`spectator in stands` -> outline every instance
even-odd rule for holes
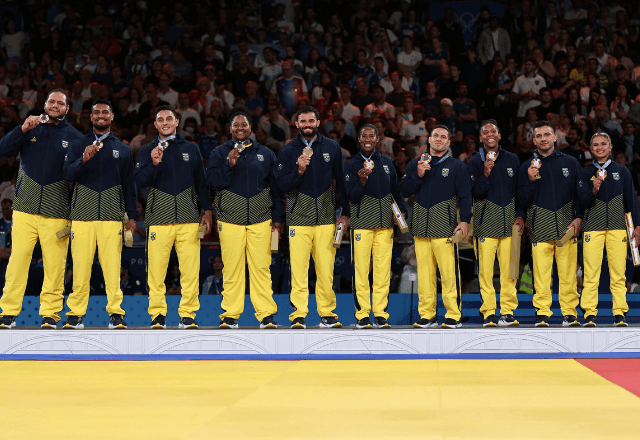
[[[459,121],[459,129],[462,131],[463,137],[475,133],[477,124],[477,110],[475,101],[467,98],[468,90],[467,82],[461,81],[456,85],[457,98],[453,104],[453,109]]]
[[[486,66],[489,61],[493,61],[495,56],[498,55],[504,60],[511,51],[511,39],[506,29],[499,26],[499,18],[493,14],[490,19],[490,24],[489,28],[483,31],[478,39],[478,56],[480,61]]]
[[[364,115],[365,108],[376,100],[373,95],[369,92],[366,81],[362,78],[356,80],[355,86],[356,84],[357,94],[353,98],[353,102],[360,110]],[[383,93],[384,96],[384,89],[382,89]],[[374,87],[372,85],[372,90]]]
[[[582,139],[583,133],[581,129],[576,125],[572,125],[569,129],[565,136],[566,140],[567,146],[562,152],[571,156],[577,159],[581,167],[585,166],[586,157],[585,153],[587,150],[586,145]]]
[[[212,266],[214,273],[206,278],[205,279],[202,285],[201,292],[202,295],[206,295],[213,294],[221,295],[224,290],[223,277],[223,272],[222,270],[224,266],[223,264],[222,257],[217,255],[213,259]]]
[[[378,144],[376,148],[382,153],[394,159],[393,145],[394,139],[386,136],[385,136],[384,132],[387,125],[386,121],[381,119],[377,119],[373,121],[373,125],[377,128],[379,135],[378,140]]]
[[[398,134],[401,140],[405,142],[410,142],[415,141],[421,137],[428,134],[426,128],[424,118],[424,107],[417,105],[412,108],[412,120],[408,120],[403,123]]]
[[[405,67],[409,68],[413,71],[416,71],[421,64],[422,59],[422,55],[419,50],[415,49],[412,42],[412,37],[405,34],[402,38],[402,50],[398,54],[396,59],[399,67],[401,69]]]
[[[267,103],[267,113],[261,117],[257,128],[264,130],[268,135],[267,143],[266,146],[277,152],[291,136],[288,122],[280,113],[280,102],[271,100]]]
[[[186,120],[190,118],[195,119],[198,127],[201,125],[201,121],[199,112],[191,108],[189,101],[189,97],[187,93],[180,93],[178,96],[178,105],[176,111],[180,116],[180,123],[179,127],[180,129],[184,128]]]
[[[459,129],[459,122],[453,111],[453,102],[448,98],[443,98],[440,103],[441,113],[437,119],[437,124],[446,126],[450,132],[451,140],[451,144],[462,142],[463,138],[463,133]]]
[[[512,90],[511,99],[515,102],[519,103],[517,114],[518,117],[524,117],[526,110],[540,105],[539,97],[539,93],[542,88],[546,87],[545,79],[536,73],[536,63],[533,58],[528,58],[524,64],[524,74],[516,79],[515,83]]]
[[[153,84],[148,84],[145,88],[146,101],[141,104],[140,107],[138,117],[139,120],[143,120],[147,118],[152,117],[152,110],[159,107],[163,105],[171,105],[166,101],[160,99],[158,93],[158,87]]]
[[[622,128],[620,124],[610,119],[610,112],[609,107],[605,104],[601,104],[596,107],[595,112],[595,121],[597,125],[598,130],[606,133],[612,138],[610,139],[617,141],[622,135]]]
[[[356,125],[361,116],[361,112],[360,109],[351,103],[352,89],[347,85],[341,85],[339,90],[342,106],[343,108],[342,115],[345,119],[350,121]]]
[[[531,108],[535,110],[537,116],[537,120],[542,120],[546,119],[546,115],[551,112],[552,113],[559,113],[558,106],[552,105],[552,91],[549,87],[545,87],[539,90],[540,105]]]
[[[533,138],[533,128],[536,122],[538,121],[536,112],[534,108],[530,108],[526,111],[525,118],[525,122],[518,126],[516,136],[516,154],[519,156],[521,163],[531,157],[534,149]]]
[[[290,59],[283,62],[282,67],[282,75],[274,81],[270,91],[270,99],[277,99],[285,109],[286,115],[289,119],[295,111],[298,98],[307,95],[308,91],[305,81],[301,78],[293,74],[294,71],[293,60]]]
[[[370,123],[376,118],[376,114],[380,115],[384,119],[393,121],[395,118],[395,107],[387,102],[385,100],[385,93],[383,88],[380,84],[372,87],[372,93],[374,101],[366,106],[364,110],[364,114],[365,122]]]

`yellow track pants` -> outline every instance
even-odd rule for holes
[[[388,320],[389,315],[387,311],[389,292],[391,263],[393,244],[393,228],[381,228],[379,229],[365,229],[351,230],[352,258],[355,274],[355,306],[356,310],[355,317],[359,320],[369,316],[373,306],[373,313],[375,317],[383,317]],[[373,254],[373,286],[372,293],[369,281],[370,265]]]
[[[451,243],[449,238],[420,237],[415,236],[415,250],[418,263],[418,285],[419,301],[418,310],[421,318],[431,319],[436,316],[437,306],[437,286],[436,269],[439,268],[442,285],[442,296],[444,305],[447,311],[444,317],[459,321],[461,317],[461,286],[458,259],[458,244]]]
[[[240,225],[218,221],[218,226],[221,248],[222,259],[224,264],[223,273],[223,281],[224,285],[221,320],[227,317],[238,319],[244,310],[245,290],[245,265],[248,261],[250,286],[250,298],[255,310],[255,315],[259,322],[265,317],[277,314],[277,306],[273,298],[272,284],[270,268],[271,262],[271,239],[272,221],[267,221],[250,225]]]
[[[535,293],[533,299],[533,305],[538,315],[551,316],[552,294],[550,286],[552,275],[553,260],[555,255],[558,270],[559,284],[559,302],[563,316],[570,315],[577,316],[576,308],[579,303],[579,295],[577,291],[577,280],[576,276],[577,266],[577,239],[572,239],[562,247],[557,247],[555,241],[541,242],[532,244],[533,265]]]
[[[174,245],[178,256],[180,271],[180,280],[182,291],[182,296],[178,310],[180,318],[185,317],[195,318],[195,312],[200,308],[199,299],[200,241],[197,237],[198,223],[184,223],[176,224],[153,225],[148,228],[146,245],[147,259],[147,272],[149,291],[149,307],[148,312],[154,320],[160,314],[166,316],[167,312],[165,278],[167,273],[171,250]]]
[[[585,231],[583,243],[584,281],[581,304],[585,316],[597,316],[598,290],[603,260],[603,250],[606,245],[609,272],[610,276],[610,287],[613,303],[613,315],[624,315],[630,310],[626,300],[626,275],[625,277],[627,258],[627,232],[623,230]]]
[[[68,236],[61,239],[57,238],[56,233],[70,224],[69,220],[54,218],[14,211],[13,215],[12,238],[12,251],[6,271],[6,282],[0,304],[2,315],[17,316],[21,311],[31,260],[36,242],[40,240],[43,261],[44,277],[40,299],[40,305],[39,314],[44,317],[52,317],[57,323],[60,319],[58,313],[62,310],[64,298],[64,281],[66,261],[68,249]]]
[[[84,316],[89,302],[90,282],[92,267],[97,246],[100,265],[104,276],[107,299],[106,309],[109,315],[116,314],[125,315],[125,311],[121,307],[123,296],[120,286],[120,273],[123,232],[123,224],[119,221],[76,221],[72,221],[71,236],[71,249],[73,260],[73,291],[67,299],[67,305],[70,310],[66,316]]]
[[[498,258],[500,275],[500,315],[512,314],[518,305],[516,286],[517,280],[510,278],[510,263],[511,245],[512,237],[505,237],[492,238],[484,237],[475,239],[476,253],[479,269],[479,281],[481,293],[482,303],[480,311],[484,318],[494,315],[497,307],[495,288],[493,284],[494,266],[496,254]]]
[[[332,247],[335,229],[335,225],[317,225],[315,226],[289,226],[289,233],[291,276],[291,288],[290,302],[295,311],[288,316],[291,321],[298,317],[305,317],[308,313],[308,302],[309,292],[308,283],[309,257],[313,257],[317,276],[316,295],[317,310],[320,317],[338,317],[333,311],[336,307],[336,298],[333,288],[333,278],[336,249]]]

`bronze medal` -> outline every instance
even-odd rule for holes
[[[364,167],[367,169],[372,169],[374,168],[374,164],[373,160],[366,160],[364,163]]]
[[[313,155],[313,149],[309,146],[308,146],[303,149],[303,154],[310,157]]]
[[[421,161],[429,163],[431,160],[431,155],[427,154],[429,153],[423,153],[421,157]]]
[[[606,170],[602,169],[601,168],[598,172],[598,177],[602,178],[603,180],[607,177],[607,173]]]
[[[39,116],[40,120],[40,123],[47,123],[49,120],[49,116],[47,114],[43,114]]]

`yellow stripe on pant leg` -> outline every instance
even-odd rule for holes
[[[389,315],[387,312],[389,297],[389,292],[393,243],[393,228],[381,228],[374,230],[373,251],[373,272],[374,270],[372,298],[373,311],[374,317],[381,317],[388,319]]]
[[[119,221],[100,221],[98,226],[97,235],[98,255],[105,282],[107,301],[106,311],[109,315],[118,314],[124,316],[126,313],[121,306],[123,299],[123,295],[120,284],[120,275],[123,233],[123,224]]]
[[[603,250],[605,245],[606,231],[590,231],[584,233],[583,240],[583,253],[584,275],[583,289],[580,302],[585,316],[597,316],[598,296],[598,292],[603,261]],[[625,247],[624,258],[624,263],[626,267],[626,249]],[[626,292],[626,284],[625,286],[625,294]]]
[[[487,238],[483,237],[477,239],[478,257],[479,274],[478,274],[482,304],[479,311],[485,318],[495,314],[496,308],[496,294],[493,282],[495,256],[499,243],[499,238]]]
[[[436,261],[432,246],[432,238],[415,236],[415,251],[418,264],[417,270],[418,276],[418,288],[419,300],[418,309],[420,318],[431,319],[436,317],[437,307],[437,290],[436,267]]]
[[[611,285],[613,303],[612,307],[613,315],[624,315],[630,310],[626,299],[627,292],[626,287],[626,276],[627,234],[625,230],[610,230],[606,232],[606,244]]]
[[[70,310],[65,314],[68,316],[85,316],[88,305],[90,292],[90,281],[96,248],[96,228],[98,222],[88,221],[73,221],[71,225],[71,248],[73,263],[73,290],[67,299],[67,305]]]
[[[149,305],[148,312],[154,320],[159,315],[166,316],[167,313],[165,277],[166,278],[171,251],[173,247],[176,235],[175,224],[166,224],[164,225],[153,225],[148,228],[147,247],[147,275],[149,291]]]
[[[358,229],[352,231],[354,262],[355,284],[355,306],[356,310],[355,317],[358,320],[369,317],[371,310],[371,287],[369,282],[369,278],[372,249],[374,242],[374,230],[364,229]]]
[[[445,317],[459,321],[461,317],[461,304],[459,278],[459,271],[457,263],[458,254],[454,243],[448,243],[449,238],[432,238],[432,244],[442,283],[442,297],[446,312]]]
[[[289,226],[289,232],[290,263],[291,273],[291,284],[290,303],[294,311],[289,316],[290,322],[299,317],[305,318],[308,313],[308,306],[309,292],[308,283],[309,261],[313,244],[315,229],[318,226]]]
[[[240,225],[218,221],[218,231],[220,239],[221,251],[221,255],[223,262],[223,281],[224,289],[222,293],[223,298],[221,305],[223,312],[220,316],[221,321],[226,317],[238,319],[244,310],[245,292],[245,279],[247,228],[245,225]]]
[[[2,297],[0,299],[0,308],[3,316],[18,316],[22,309],[24,295],[28,278],[28,269],[30,265],[35,245],[38,240],[38,230],[39,216],[18,211],[13,211],[12,239],[12,248],[5,275],[5,284]]]
[[[563,316],[570,315],[577,316],[577,308],[579,304],[580,297],[577,291],[577,239],[572,239],[562,247],[557,247],[555,252],[558,271],[559,285],[559,302]]]
[[[534,277],[534,283],[535,293],[533,299],[533,305],[536,310],[537,315],[552,316],[551,306],[552,304],[552,295],[550,286],[551,282],[551,276],[555,246],[555,242],[540,242],[532,244],[533,269]]]
[[[500,315],[511,314],[517,309],[518,305],[517,291],[516,286],[517,280],[510,277],[511,249],[512,239],[509,235],[508,237],[502,237],[498,239],[498,246],[497,250],[500,274]]]
[[[66,260],[69,247],[69,236],[58,239],[55,233],[69,225],[69,220],[40,216],[40,221],[38,227],[38,233],[42,251],[44,274],[44,278],[40,300],[40,309],[39,314],[44,317],[52,317],[57,323],[60,319],[59,313],[62,311],[64,298],[64,281],[66,265]]]
[[[249,270],[250,284],[250,298],[254,307],[256,319],[261,322],[265,317],[277,314],[277,306],[273,298],[272,282],[270,269],[271,263],[271,240],[272,220],[267,221],[247,226],[247,258]]]
[[[333,282],[335,258],[336,250],[333,246],[333,242],[335,230],[335,225],[318,225],[314,227],[314,238],[312,250],[317,277],[316,290],[316,296],[317,310],[320,317],[339,317],[333,312],[337,305],[335,293],[333,289]]]
[[[181,318],[186,317],[195,318],[196,314],[200,307],[199,300],[199,283],[200,261],[200,241],[197,237],[197,232],[199,227],[199,223],[184,223],[175,225],[176,231],[176,236],[175,247],[179,262],[181,276],[180,281],[182,294],[178,312]]]

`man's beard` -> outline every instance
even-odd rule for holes
[[[303,136],[308,137],[313,137],[315,136],[317,132],[317,128],[313,127],[314,128],[307,128],[301,129],[301,132]],[[307,130],[311,130],[313,131],[309,134],[306,133]]]

